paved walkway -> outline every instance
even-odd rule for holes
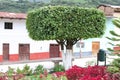
[[[36,66],[40,64],[41,66],[42,64],[44,68],[49,69],[53,68],[54,66],[54,62],[53,64],[52,60],[56,60],[52,58],[51,59],[41,60],[26,61],[14,62],[10,62],[12,63],[8,62],[10,63],[6,62],[0,64],[0,71],[5,72],[7,71],[9,66],[15,69],[17,69],[18,66],[20,69],[22,69],[25,64],[26,66],[26,64],[30,66],[30,68],[34,69]],[[72,61],[73,65],[75,65],[79,66],[84,67],[90,64],[90,65],[94,65],[97,64],[97,57],[87,57],[83,58],[75,58],[73,62]],[[109,64],[114,58],[118,58],[115,56],[108,56],[110,57],[106,59],[107,64]],[[104,65],[104,62],[99,62],[100,65]],[[55,58],[60,60],[62,59],[60,58]],[[62,64],[62,62],[59,63]]]

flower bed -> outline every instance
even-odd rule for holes
[[[107,71],[107,68],[109,67],[103,66],[96,66],[98,65],[93,66],[89,66],[84,68],[82,67],[76,66],[76,65],[71,68],[68,70],[64,71],[60,71],[56,72],[48,73],[46,69],[43,69],[43,67],[39,65],[40,66],[36,67],[35,71],[31,70],[29,66],[26,65],[22,71],[24,72],[22,72],[18,69],[17,73],[16,71],[15,73],[14,69],[9,67],[9,70],[5,73],[0,73],[0,80],[120,80],[120,72],[112,73]],[[30,72],[32,71],[35,73]],[[38,71],[38,72],[36,71],[37,69]],[[40,70],[40,74],[39,72]]]
[[[106,73],[106,67],[102,66],[100,66],[94,65],[96,66],[88,66],[87,68],[77,67],[79,66],[74,66],[70,69],[66,71],[66,76],[68,80],[106,80],[107,77],[106,76],[107,71]]]

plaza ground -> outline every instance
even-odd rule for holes
[[[13,67],[11,68],[17,69],[18,66],[20,69],[22,69],[25,64],[26,66],[26,64],[30,66],[31,69],[33,69],[38,65],[43,65],[43,67],[49,70],[54,67],[54,63],[51,61],[55,60],[53,61],[58,60],[62,60],[62,58],[51,58],[49,59],[40,60],[36,60],[28,61],[30,60],[26,61],[12,62],[4,62],[0,63],[0,71],[2,72],[6,72],[8,69],[8,67]],[[95,56],[91,56],[89,57],[85,57],[79,58],[81,57],[75,57],[73,61],[72,62],[73,65],[76,65],[81,67],[85,67],[89,65],[93,65],[97,64],[97,57]],[[119,57],[115,56],[112,56],[108,55],[107,54],[106,63],[108,66],[112,60]],[[99,61],[99,65],[104,65],[104,61],[102,62]],[[62,65],[62,62],[58,63]]]

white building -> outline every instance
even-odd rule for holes
[[[111,5],[107,4],[102,4],[98,6],[98,9],[102,10],[105,14],[106,16],[111,17],[112,20],[115,18],[120,18],[120,6]],[[116,25],[111,25],[112,29],[110,30],[114,30],[117,34],[120,34],[120,29],[116,27],[114,26]],[[113,49],[116,50],[120,50],[120,47],[118,46],[113,46]],[[114,41],[113,44],[119,44],[119,42],[118,41]],[[111,23],[107,24],[107,28],[108,28],[110,24]],[[114,35],[113,37],[115,37]],[[107,22],[108,22],[108,21],[107,20]],[[111,22],[112,22],[113,21],[111,21]],[[108,36],[109,38],[109,35]]]
[[[0,12],[0,61],[4,61],[8,60],[12,61],[25,60],[42,59],[48,58],[50,57],[49,53],[49,49],[50,43],[52,44],[56,44],[56,41],[35,41],[29,38],[26,28],[26,14],[20,13],[12,13],[4,12]],[[58,56],[57,54],[56,56]]]

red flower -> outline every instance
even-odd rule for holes
[[[45,76],[43,74],[40,74],[40,79],[41,79]]]
[[[63,75],[66,73],[62,72],[56,72],[52,74],[55,75],[57,77],[65,76]]]
[[[107,80],[106,76],[105,76],[107,72],[106,71],[106,67],[102,66],[96,66],[98,65],[92,66],[90,66],[86,68],[82,68],[75,65],[76,66],[74,66],[70,69],[66,71],[66,76],[68,80]]]

